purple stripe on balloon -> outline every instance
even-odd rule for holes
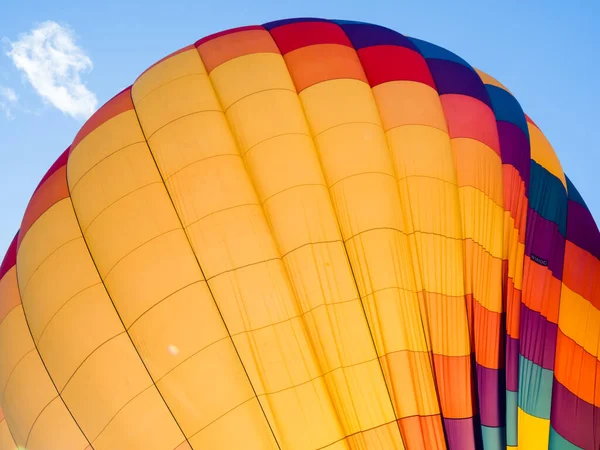
[[[507,335],[506,338],[506,389],[514,392],[518,392],[519,368],[519,339],[515,339]]]
[[[592,215],[586,207],[574,201],[568,201],[568,208],[567,231],[567,239],[581,248],[587,251],[598,258],[600,258],[600,233]]]
[[[548,370],[553,370],[554,366],[557,333],[558,325],[548,321],[548,320],[538,312],[532,310],[522,303],[521,308],[520,343],[520,353],[530,361]]]
[[[516,125],[512,123],[504,121],[498,121],[497,125],[499,136],[501,155],[503,164],[509,164],[515,167],[524,181],[527,188],[529,186],[530,178],[530,145],[528,136]]]
[[[503,371],[487,368],[480,365],[476,364],[478,394],[479,398],[480,420],[482,425],[492,427],[497,427],[502,425],[503,421],[502,417],[503,413],[502,409],[504,393],[504,387],[501,383],[500,377]]]
[[[418,51],[414,44],[407,38],[401,34],[393,30],[381,26],[370,24],[362,24],[349,23],[351,24],[342,23],[341,27],[344,31],[352,43],[354,48],[358,50],[365,47],[380,45],[392,45],[404,47],[412,50],[418,53]]]
[[[473,418],[455,419],[444,418],[443,420],[448,444],[448,450],[475,450],[474,423]]]
[[[551,415],[551,425],[560,435],[575,445],[585,449],[596,449],[600,448],[600,408],[597,407],[579,398],[554,378]]]
[[[535,258],[544,260],[554,276],[557,280],[562,280],[565,245],[565,239],[560,233],[557,224],[544,218],[531,208],[529,208],[527,216],[527,224],[528,230],[525,245],[525,253],[529,258],[533,254]]]
[[[491,102],[486,89],[476,72],[467,67],[451,61],[438,59],[426,59],[440,95],[447,94],[461,94],[470,96],[480,100],[491,108]]]

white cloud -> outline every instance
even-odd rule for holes
[[[76,118],[87,118],[95,111],[97,104],[97,99],[94,93],[89,90],[81,80],[81,74],[91,70],[93,66],[91,59],[81,48],[76,45],[73,33],[68,29],[53,21],[47,21],[25,34],[21,35],[19,40],[9,43],[10,49],[7,54],[12,60],[16,67],[22,71],[31,85],[42,98],[64,113]]]
[[[12,108],[18,101],[18,97],[16,93],[13,89],[4,86],[0,86],[0,109],[5,115],[9,119],[13,119]]]

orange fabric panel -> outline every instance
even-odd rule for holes
[[[431,416],[414,416],[401,419],[398,421],[407,450],[445,450],[446,446],[442,424],[441,415],[433,415]]]
[[[568,263],[564,264],[563,273],[563,282],[570,289],[588,300],[598,309],[600,309],[600,261],[594,256],[566,239],[565,253],[564,260]]]
[[[78,144],[89,134],[101,125],[117,115],[133,108],[130,92],[132,87],[128,87],[110,100],[92,115],[77,134],[71,146],[70,152],[72,153]]]
[[[280,54],[279,50],[268,31],[264,30],[247,30],[223,35],[200,44],[197,48],[208,73],[218,66],[232,59],[246,55],[257,53],[273,53]]]
[[[500,345],[500,338],[504,331],[502,328],[501,314],[496,312],[490,311],[483,307],[476,299],[473,303],[474,348],[478,363],[486,368],[497,369],[504,366],[504,361],[501,360]]]
[[[475,139],[483,143],[500,155],[500,148],[495,116],[491,109],[479,100],[469,96],[458,94],[445,94],[440,97],[448,124],[449,134],[451,138],[470,138]]]
[[[562,384],[570,391],[585,401],[600,408],[600,399],[595,394],[596,385],[597,367],[600,367],[600,362],[597,358],[586,351],[573,340],[565,335],[559,327],[557,335],[556,350],[555,375],[558,381]]]
[[[367,83],[367,79],[358,57],[354,49],[343,45],[335,44],[320,44],[300,48],[289,53],[284,56],[289,71],[291,75],[297,91],[300,92],[313,85],[324,81],[343,78],[348,79],[356,79]]]
[[[525,305],[534,311],[539,312],[551,322],[557,324],[558,320],[559,305],[561,296],[561,281],[555,278],[549,268],[535,263],[529,258],[525,256],[524,265],[524,280],[529,280],[523,287],[523,297]]]
[[[47,179],[47,180],[35,193],[31,199],[29,204],[25,212],[19,235],[19,243],[37,219],[53,205],[59,201],[69,196],[69,191],[66,176],[66,166],[63,166]]]
[[[436,381],[440,399],[439,399],[442,412],[444,417],[456,419],[472,417],[473,413],[471,356],[447,356],[434,354],[433,359],[434,367],[436,371]]]

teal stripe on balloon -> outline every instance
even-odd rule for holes
[[[528,414],[535,417],[550,420],[551,403],[553,382],[553,371],[545,369],[520,355],[519,374],[519,407]]]
[[[507,413],[506,422],[506,446],[518,446],[518,436],[517,432],[518,428],[518,415],[517,411],[518,401],[518,392],[508,391],[507,389],[506,394],[506,409]]]
[[[551,427],[550,429],[549,450],[583,450],[583,449],[571,443],[564,438],[557,432]]]

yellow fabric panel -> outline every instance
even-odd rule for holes
[[[91,226],[85,231],[84,235],[102,278],[105,279],[116,270],[118,272],[123,271],[127,259],[158,236],[165,235],[170,232],[180,234],[180,227],[169,198],[162,183],[157,182],[123,194],[121,198],[106,209],[96,218]],[[86,192],[82,189],[79,193],[81,201],[94,202],[95,198],[85,196]],[[74,197],[73,201],[76,211],[80,208],[80,203]],[[109,182],[108,177],[105,182]]]
[[[459,211],[459,204],[456,185],[445,180],[419,175],[413,175],[399,180],[398,184],[403,210],[403,217],[406,224],[405,228],[409,234],[419,232],[439,235],[453,240],[462,239],[461,217]],[[423,264],[431,265],[429,260]],[[441,272],[438,276],[444,276]]]
[[[22,241],[17,256],[19,286],[21,293],[26,292],[31,279],[42,263],[60,247],[72,240],[80,238],[81,234],[79,226],[74,216],[67,213],[72,210],[71,202],[68,198],[58,202],[43,214],[32,226]],[[58,222],[61,226],[55,227]]]
[[[138,344],[138,350],[148,368],[154,380],[160,380],[176,367],[181,364],[185,365],[188,359],[207,348],[229,337],[205,281],[199,281],[173,293],[140,316],[129,328],[130,333]],[[203,325],[198,327],[200,319]]]
[[[197,74],[206,74],[206,70],[201,62],[197,51],[195,47],[175,55],[171,56],[155,65],[142,74],[135,82],[132,88],[132,96],[135,102],[138,102],[152,92],[165,84],[180,78]],[[194,93],[186,93],[189,95]]]
[[[535,161],[555,176],[562,182],[566,190],[566,179],[560,162],[556,154],[549,141],[540,130],[540,129],[528,122],[527,123],[530,137],[531,155],[531,159]]]
[[[386,175],[393,177],[393,167],[387,147],[386,139],[380,127],[368,123],[363,125],[353,124],[346,124],[330,129],[315,138],[315,143],[319,149],[319,153],[323,166],[331,168],[325,172],[325,178],[328,186],[331,187],[352,176],[365,173]],[[365,148],[374,148],[373,153],[365,152]]]
[[[259,53],[236,57],[218,66],[211,72],[210,76],[217,94],[220,99],[223,110],[227,111],[236,102],[254,93],[270,90],[288,90],[295,95],[295,87],[280,54],[270,53]],[[266,103],[264,107],[270,108],[277,105]]]
[[[518,407],[518,448],[529,450],[547,450],[549,441],[550,420],[535,417],[528,414]]]
[[[273,450],[279,448],[273,439],[272,434],[268,427],[257,399],[252,399],[229,411],[218,420],[212,422],[200,430],[189,439],[194,449],[231,449],[242,448],[246,450]]]
[[[598,342],[600,342],[600,311],[593,306],[589,301],[570,289],[563,282],[561,294],[560,312],[558,322],[559,327],[566,336],[572,339],[580,346],[592,355],[598,355]]]
[[[94,440],[121,408],[144,390],[153,385],[147,373],[141,364],[129,339],[125,333],[121,333],[105,343],[90,355],[69,381],[63,390],[62,395],[77,421],[90,440]]]
[[[461,206],[463,233],[465,239],[472,239],[479,244],[494,257],[501,259],[503,252],[503,226],[504,210],[502,206],[495,203],[485,194],[479,190],[469,186],[464,186],[459,188],[459,194]]]
[[[27,445],[27,450],[83,450],[87,448],[88,443],[64,405],[63,401],[57,396],[42,412],[37,419],[29,437]]]
[[[204,74],[190,74],[174,80],[163,86],[154,90],[138,100],[136,99],[135,106],[138,116],[144,118],[142,125],[145,136],[149,139],[164,125],[183,116],[199,111],[220,111],[220,105],[215,95],[205,95],[206,92],[211,92],[210,87],[211,81],[205,72]],[[157,103],[164,105],[159,112],[152,111]]]
[[[465,294],[473,294],[476,301],[488,310],[499,313],[503,312],[502,295],[502,281],[503,261],[501,258],[491,256],[483,247],[469,239],[465,243],[465,260],[472,263],[471,270],[465,271]]]
[[[13,372],[23,357],[30,353],[36,353],[27,325],[23,311],[22,306],[18,304],[6,317],[0,324],[0,403],[8,381],[14,376]],[[12,275],[9,271],[3,279],[4,284],[11,278],[16,285],[16,279],[13,268]]]
[[[71,196],[76,207],[77,219],[84,233],[90,228],[100,215],[117,204],[126,194],[141,187],[161,182],[151,158],[142,158],[148,154],[146,143],[138,143],[126,147],[112,154],[96,164],[93,168],[86,173],[71,190]]]
[[[470,186],[480,191],[486,195],[502,209],[504,205],[504,186],[502,166],[502,161],[498,154],[489,147],[476,139],[466,138],[456,138],[452,140],[452,146],[455,157],[455,165],[457,173],[457,179],[459,187]]]
[[[320,167],[320,162],[315,151],[311,137],[303,134],[288,134],[271,137],[254,147],[244,155],[244,161],[248,170],[252,174],[254,186],[260,201],[268,208],[273,204],[281,200],[274,196],[286,189],[296,188],[299,186],[314,187],[314,190],[305,192],[312,192],[316,195],[320,195],[320,186],[326,187]],[[328,215],[327,209],[321,209],[319,214]],[[323,222],[327,228],[331,222],[323,218]],[[256,176],[264,172],[267,176]],[[328,195],[327,189],[324,194]]]
[[[201,351],[189,357],[184,364],[176,366],[157,383],[167,402],[173,406],[173,412],[177,417],[181,417],[179,422],[185,434],[191,437],[207,427],[217,419],[249,402],[258,404],[243,368],[240,364],[231,341],[228,337],[203,347]],[[254,415],[238,417],[246,423],[259,423]],[[265,434],[263,442],[273,442],[273,437]],[[268,431],[268,427],[263,418],[263,427]]]
[[[77,295],[67,300],[51,319],[39,337],[38,348],[51,375],[58,389],[61,390],[83,361],[102,343],[123,331],[123,327],[116,314],[113,306],[107,298],[104,286],[99,283],[84,289]],[[73,259],[81,264],[92,264],[88,254],[86,259]],[[49,292],[53,289],[53,285],[47,285]],[[42,301],[39,297],[36,301]]]
[[[16,443],[21,446],[26,447],[28,434],[42,410],[58,395],[41,361],[37,352],[28,352],[15,368],[6,387],[2,401],[2,405],[10,428]]]
[[[75,148],[71,150],[67,167],[67,173],[68,183],[71,191],[75,190],[76,185],[80,179],[92,168],[97,164],[113,153],[133,144],[143,142],[144,138],[139,127],[137,117],[134,110],[128,110],[110,119],[95,129],[82,140]],[[106,139],[107,134],[111,136],[111,139]]]
[[[244,154],[265,140],[277,135],[292,134],[308,135],[309,131],[303,117],[295,114],[291,115],[287,112],[299,108],[299,101],[295,92],[287,90],[268,90],[250,95],[239,100],[227,111],[226,115],[240,148],[241,153]]]
[[[395,172],[400,181],[408,177],[415,176],[437,179],[441,180],[452,185],[456,185],[456,172],[453,153],[447,132],[439,130],[432,126],[418,125],[404,125],[385,132],[394,158]],[[382,111],[382,119],[386,119]]]
[[[324,131],[336,126],[347,124],[360,123],[372,124],[381,127],[381,122],[378,110],[369,85],[361,81],[352,79],[336,79],[316,84],[302,91],[299,95],[301,101],[313,135],[318,136]]]
[[[202,279],[202,275],[197,265],[184,233],[180,228],[173,231],[158,235],[125,256],[119,263],[105,278],[105,283],[124,323],[127,328],[147,310],[172,294]],[[132,235],[136,226],[132,224]]]
[[[8,427],[8,424],[4,418],[0,423],[0,450],[19,450],[15,443]]]
[[[437,91],[424,83],[412,81],[391,81],[374,86],[372,91],[380,113],[384,129],[387,133],[398,127],[409,125],[427,126],[439,129],[447,135],[447,126],[446,121]]]
[[[169,411],[164,407],[164,403],[156,389],[152,386],[146,389],[123,406],[116,417],[108,423],[101,433],[92,443],[95,450],[134,449],[154,450],[173,449],[182,441],[182,433],[176,426]],[[126,434],[122,430],[127,430]]]

